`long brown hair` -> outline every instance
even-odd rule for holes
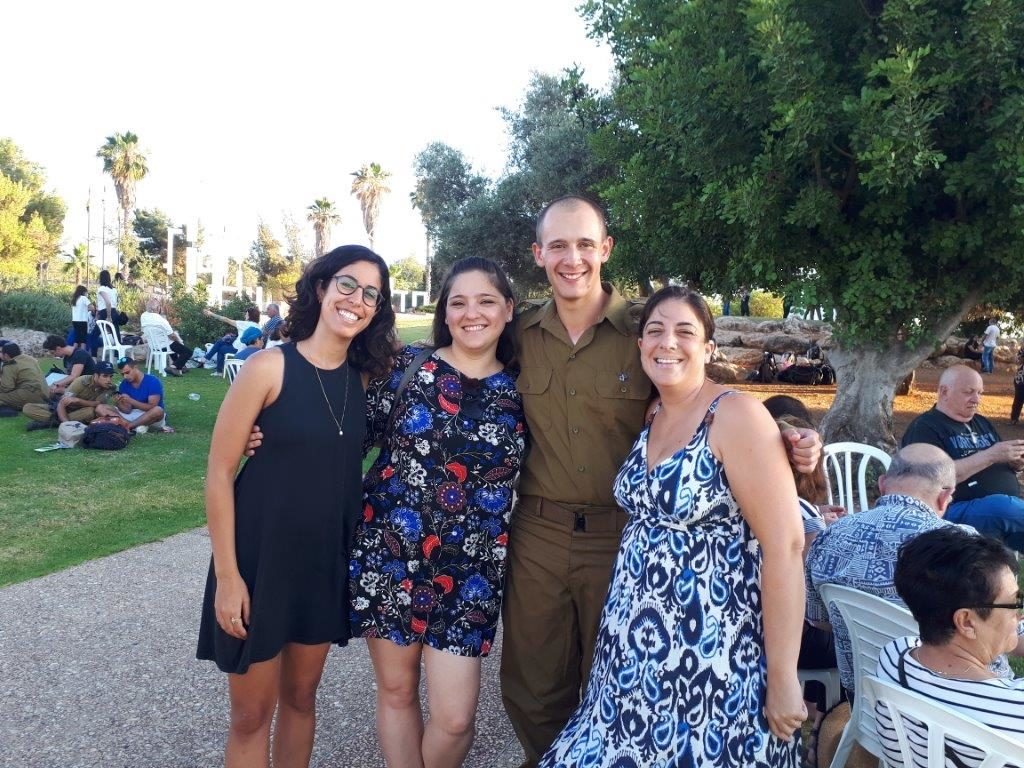
[[[827,501],[828,484],[824,469],[824,455],[822,455],[811,473],[793,472],[797,491],[799,497],[814,504],[821,504]],[[793,428],[814,429],[813,425],[804,419],[788,414],[784,418],[775,419],[781,433]]]

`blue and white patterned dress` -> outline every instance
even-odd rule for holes
[[[772,736],[764,716],[765,680],[760,582],[760,550],[738,508],[722,466],[708,444],[709,427],[722,396],[716,397],[688,445],[647,472],[648,427],[641,433],[615,480],[616,501],[629,513],[599,629],[593,665],[584,700],[540,764],[541,768],[605,766],[611,768],[755,767],[776,768],[798,765],[797,746]]]

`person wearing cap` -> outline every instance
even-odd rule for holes
[[[235,359],[244,360],[261,350],[264,346],[264,340],[260,329],[255,327],[250,327],[243,332],[240,341],[247,346],[235,355]]]
[[[133,358],[123,357],[117,361],[117,368],[123,378],[118,388],[118,393],[114,398],[114,405],[96,405],[96,418],[110,418],[128,429],[144,433],[150,426],[160,429],[166,428],[166,417],[164,407],[163,386],[158,377],[143,372]]]
[[[48,400],[48,388],[42,373],[35,359],[22,353],[18,344],[9,340],[0,340],[0,399],[0,415],[9,416],[17,416],[25,405],[32,403],[46,404]]]
[[[165,331],[170,342],[171,358],[170,364],[166,369],[167,373],[174,376],[181,376],[186,369],[185,364],[193,354],[191,348],[186,345],[181,337],[173,328],[165,317],[159,313],[160,303],[158,299],[152,298],[147,301],[147,311],[140,315],[140,328],[144,330],[148,327],[157,327]]]
[[[28,431],[56,427],[61,423],[68,421],[76,421],[87,424],[97,417],[96,408],[101,405],[108,405],[112,400],[115,391],[113,379],[114,367],[109,361],[96,362],[94,374],[77,377],[66,389],[64,395],[56,404],[56,412],[51,411],[49,405],[37,404],[25,405],[21,413],[31,420],[25,429]]]

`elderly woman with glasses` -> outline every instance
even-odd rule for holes
[[[1018,565],[1014,554],[996,539],[975,535],[957,527],[944,527],[918,535],[901,546],[894,579],[897,591],[919,624],[920,636],[895,639],[881,651],[877,676],[944,704],[1020,741],[1024,755],[1024,678],[999,678],[990,668],[999,655],[1022,650],[1020,615],[1024,602],[1017,579]],[[890,714],[883,704],[875,708],[881,739],[889,765],[903,766]],[[917,754],[926,755],[927,733],[907,722],[909,739],[919,747]],[[974,766],[978,761],[965,745],[957,756],[961,765]],[[916,768],[927,768],[924,761]]]

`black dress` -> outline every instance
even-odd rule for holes
[[[226,634],[217,623],[214,608],[216,585],[212,559],[204,597],[197,658],[215,661],[223,672],[245,674],[250,664],[271,659],[279,653],[285,643],[318,644],[328,642],[343,644],[351,637],[348,615],[348,560],[360,507],[361,485],[361,456],[366,414],[365,395],[359,373],[346,363],[336,370],[318,370],[335,416],[342,421],[345,436],[339,436],[313,367],[290,342],[280,347],[284,356],[284,376],[279,398],[260,413],[257,421],[264,434],[263,444],[242,468],[235,481],[235,542],[239,571],[249,590],[251,605],[247,639],[243,641]]]

